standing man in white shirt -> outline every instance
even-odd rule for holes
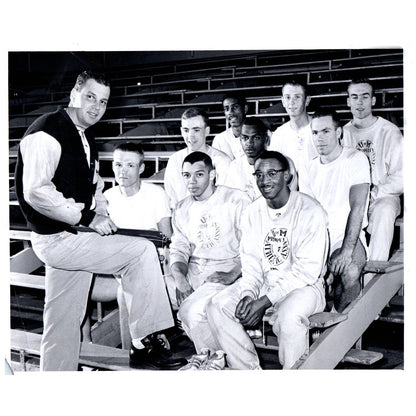
[[[289,116],[290,120],[276,129],[271,138],[268,150],[274,150],[280,152],[291,159],[295,166],[298,176],[302,175],[306,164],[318,154],[314,146],[310,126],[311,119],[307,112],[307,108],[311,99],[306,85],[296,80],[292,80],[285,83],[282,88],[282,104]]]
[[[213,147],[226,153],[230,158],[232,160],[244,155],[240,140],[242,125],[248,111],[248,106],[245,97],[235,93],[231,93],[223,98],[222,104],[223,106],[225,117],[229,127],[223,132],[215,136],[212,143]]]
[[[171,253],[171,271],[176,283],[178,302],[180,306],[178,316],[184,329],[193,342],[198,355],[205,349],[215,352],[219,349],[212,337],[205,313],[207,303],[216,294],[235,281],[241,274],[241,265],[239,252],[241,233],[241,215],[250,201],[246,194],[239,190],[215,185],[215,171],[210,157],[202,152],[193,152],[186,157],[183,163],[182,173],[190,195],[177,204],[173,217],[174,232],[170,249]]]
[[[367,155],[370,164],[371,174],[371,182],[368,231],[371,236],[369,244],[369,260],[388,261],[394,230],[394,222],[400,211],[400,196],[403,192],[403,137],[398,127],[389,121],[372,113],[372,109],[376,102],[373,85],[368,79],[357,79],[350,82],[348,86],[348,93],[347,104],[354,118],[344,126],[342,142],[344,146],[354,147]]]
[[[231,159],[225,153],[206,144],[206,138],[210,131],[208,114],[199,108],[189,108],[182,114],[181,125],[181,133],[187,147],[174,153],[169,158],[165,172],[164,181],[165,190],[168,195],[171,209],[174,209],[177,203],[189,194],[182,175],[182,167],[183,161],[188,154],[195,151],[200,151],[209,155],[213,162],[216,174],[216,183],[219,185],[223,184],[226,176]]]
[[[364,229],[367,225],[367,213],[370,178],[369,163],[364,154],[352,148],[343,147],[340,143],[342,135],[342,129],[337,113],[324,109],[313,113],[311,127],[314,140],[319,156],[311,160],[306,176],[300,182],[300,191],[308,194],[315,198],[323,207],[328,214],[330,242],[330,256],[328,262],[329,274],[327,281],[329,287],[328,296],[333,299],[333,306],[338,312],[342,312],[360,293],[360,276],[366,261],[366,243]]]
[[[215,340],[225,353],[228,366],[234,369],[260,369],[260,363],[254,345],[245,329],[256,326],[261,320],[268,309],[272,308],[271,324],[279,342],[279,360],[284,369],[291,368],[305,351],[308,345],[308,317],[323,310],[325,305],[325,294],[323,276],[325,275],[328,243],[327,221],[325,212],[317,201],[307,195],[289,189],[288,182],[290,177],[288,160],[280,153],[266,150],[256,159],[255,168],[257,183],[262,195],[246,208],[242,221],[242,235],[240,249],[242,268],[242,278],[213,298],[207,307],[208,322]]]

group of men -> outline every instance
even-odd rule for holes
[[[32,234],[32,248],[46,266],[46,286],[44,324],[41,351],[41,370],[77,370],[81,327],[83,321],[93,274],[111,274],[117,278],[116,292],[131,337],[130,360],[132,366],[150,365],[162,369],[261,369],[261,364],[248,330],[257,327],[268,310],[273,331],[278,336],[280,364],[290,369],[306,350],[308,317],[325,309],[341,312],[359,295],[361,273],[367,259],[388,260],[395,220],[400,211],[400,196],[402,192],[402,134],[395,125],[371,112],[376,100],[373,87],[368,79],[353,80],[349,85],[347,102],[354,118],[343,128],[335,111],[319,110],[309,116],[307,109],[311,99],[305,85],[296,81],[285,82],[282,91],[282,103],[290,118],[272,134],[258,117],[247,117],[248,107],[244,97],[231,94],[222,99],[228,129],[215,137],[211,146],[205,142],[210,130],[208,114],[197,108],[188,108],[181,117],[181,132],[187,147],[171,155],[165,171],[164,188],[142,181],[140,176],[144,169],[144,154],[139,144],[123,143],[113,153],[113,169],[118,185],[103,193],[103,182],[98,173],[98,154],[89,128],[102,118],[110,95],[110,86],[102,76],[87,71],[80,75],[72,91],[68,108],[42,116],[29,128],[20,144],[16,172],[16,193]],[[194,344],[196,353],[188,361],[171,355],[159,334],[174,325],[172,305],[185,332]],[[156,229],[171,239],[169,261],[163,276],[155,246],[145,239],[117,234],[117,228]],[[90,232],[81,232],[73,226],[87,226]],[[166,290],[167,277],[173,283],[171,290]],[[365,229],[370,235],[368,248]]]

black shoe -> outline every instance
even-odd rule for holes
[[[130,362],[130,366],[134,368],[144,368],[148,366],[156,367],[158,369],[169,370],[173,370],[186,364],[187,360],[183,358],[172,358],[172,353],[165,348],[163,344],[163,340],[150,336],[141,341],[146,347],[142,349],[137,349],[132,344],[129,352]]]

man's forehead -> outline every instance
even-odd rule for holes
[[[333,128],[334,126],[334,122],[331,116],[325,116],[321,117],[313,118],[311,122],[311,128],[314,129]]]
[[[184,163],[182,169],[183,172],[194,172],[208,169],[203,161],[198,161],[194,163],[186,162]]]
[[[372,92],[372,86],[366,83],[359,83],[357,84],[351,84],[348,89],[348,93],[351,95],[352,94],[364,94],[366,93],[371,94]]]
[[[81,87],[81,91],[85,92],[88,91],[92,93],[93,93],[101,98],[108,99],[110,95],[110,87],[97,82],[97,81],[91,78],[84,83],[85,84]]]
[[[223,103],[223,106],[235,105],[236,104],[240,105],[239,100],[236,98],[226,98]]]
[[[255,163],[255,170],[265,170],[274,169],[278,170],[283,168],[282,167],[281,162],[276,159],[272,158],[267,158],[269,159],[257,159]]]
[[[141,161],[142,157],[141,155],[140,155],[136,152],[120,150],[121,149],[116,149],[113,154],[113,160],[117,160],[130,161],[137,162]]]
[[[287,84],[283,87],[282,91],[283,95],[286,94],[300,94],[304,95],[304,90],[302,86],[301,85],[297,85]]]
[[[181,123],[182,127],[186,127],[190,128],[197,127],[205,127],[205,123],[203,118],[201,118],[203,117],[199,115],[191,118],[183,119],[182,118]]]
[[[260,134],[257,126],[249,125],[243,125],[242,128],[242,134],[247,135],[255,135]]]

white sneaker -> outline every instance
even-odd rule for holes
[[[178,371],[193,370],[198,370],[209,358],[210,351],[206,348],[202,349],[201,348],[201,352],[202,353],[193,355],[188,361],[188,364],[187,364],[179,369]]]
[[[221,350],[218,350],[209,357],[199,368],[199,370],[223,370],[225,366],[225,352]]]

